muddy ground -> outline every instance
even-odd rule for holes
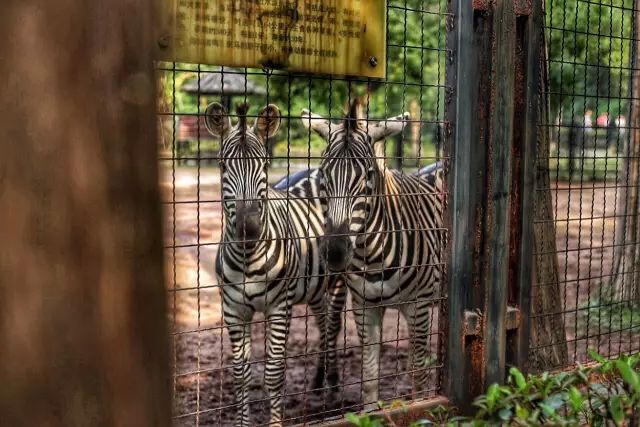
[[[199,174],[195,168],[178,168],[173,175],[170,170],[162,180],[165,198],[165,233],[170,319],[173,331],[174,394],[174,411],[178,425],[230,425],[234,415],[230,344],[222,323],[220,300],[213,271],[214,259],[221,230],[222,218],[219,205],[219,181],[217,169],[203,168]],[[556,209],[557,227],[557,243],[561,285],[571,361],[585,361],[587,348],[597,348],[604,354],[615,354],[621,351],[639,350],[640,341],[636,332],[617,325],[611,316],[593,317],[599,309],[587,309],[588,304],[596,305],[601,282],[610,278],[615,206],[613,189],[604,189],[602,183],[595,183],[596,189],[590,184],[580,189],[561,184],[553,191]],[[314,371],[314,360],[318,334],[312,319],[305,307],[295,307],[287,355],[285,402],[287,425],[334,417],[349,411],[357,410],[360,401],[361,355],[349,303],[345,323],[339,344],[339,366],[342,388],[333,396],[328,393],[312,394],[309,390]],[[395,398],[409,399],[411,390],[410,367],[407,362],[408,347],[406,326],[395,310],[389,310],[385,318],[381,363],[380,398],[387,400]],[[261,316],[256,316],[252,334],[254,383],[252,387],[252,409],[256,425],[268,422],[268,403],[261,385],[264,368],[264,339],[265,325]],[[431,343],[432,353],[437,356],[441,340],[437,333],[437,308],[433,314]],[[439,380],[437,367],[443,362],[438,356],[430,380],[429,394],[434,394]],[[271,171],[270,181],[274,181],[287,171]]]

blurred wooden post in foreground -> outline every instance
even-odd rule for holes
[[[166,426],[170,424],[170,378],[162,262],[161,214],[157,178],[155,108],[152,57],[152,12],[150,0],[83,0],[4,0],[0,17],[0,74],[2,81],[0,97],[0,239],[0,380],[0,416],[3,425],[24,426]]]

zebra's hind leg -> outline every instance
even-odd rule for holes
[[[250,318],[248,321],[225,319],[232,347],[235,402],[238,406],[235,424],[236,427],[248,427],[252,425],[250,421],[249,400],[249,392],[251,380],[251,366],[250,362],[251,352],[251,335]]]
[[[413,382],[413,390],[414,398],[421,398],[427,389],[430,372],[430,367],[433,361],[429,352],[430,324],[430,320],[431,312],[429,303],[424,301],[409,303],[403,306],[401,310],[407,322],[410,340],[410,364],[409,369]]]
[[[335,393],[339,380],[337,361],[337,339],[341,329],[342,323],[342,313],[346,299],[347,288],[344,282],[341,278],[333,276],[330,280],[326,295],[324,296],[323,301],[311,307],[315,315],[317,324],[320,334],[320,346],[313,386],[314,392],[320,392],[325,383],[325,374],[327,385],[331,390],[331,394]],[[324,311],[328,308],[328,312]]]
[[[291,315],[290,307],[283,306],[281,307],[275,307],[267,317],[268,326],[267,337],[267,357],[264,376],[265,376],[265,384],[270,400],[270,427],[281,427],[284,416],[283,396],[283,392],[285,380],[286,354],[286,347],[289,334]]]
[[[362,347],[362,362],[363,382],[362,386],[364,410],[369,411],[378,409],[379,363],[381,346],[382,330],[382,321],[384,314],[384,308],[378,307],[364,307],[354,300],[354,315],[358,333]]]

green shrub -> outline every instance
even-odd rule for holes
[[[589,368],[579,365],[572,371],[551,374],[546,372],[538,375],[523,375],[517,368],[511,368],[506,385],[493,384],[489,387],[486,394],[478,397],[473,404],[478,409],[473,416],[455,416],[455,409],[439,407],[428,412],[423,420],[413,425],[418,426],[428,425],[467,426],[506,425],[519,426],[572,426],[589,424],[595,426],[640,426],[640,353],[630,356],[622,355],[616,359],[608,360],[591,351],[590,356],[599,364]],[[396,427],[388,413],[394,406],[383,408],[382,415],[371,415],[357,416],[349,413],[348,419],[352,424],[362,427]]]

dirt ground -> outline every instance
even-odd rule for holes
[[[201,169],[199,178],[196,168],[178,168],[174,174],[170,171],[163,176],[162,184],[165,196],[165,234],[170,320],[173,329],[175,414],[178,425],[231,425],[234,415],[230,343],[223,327],[220,300],[213,269],[222,220],[219,203],[219,177],[216,168]],[[594,322],[593,310],[586,307],[597,304],[600,282],[608,280],[611,268],[615,205],[613,189],[602,189],[604,183],[595,183],[596,189],[590,184],[580,189],[561,184],[553,192],[556,208],[558,254],[565,320],[571,361],[586,360],[586,348],[598,348],[605,356],[640,348],[639,332],[617,326],[612,319],[600,315]],[[314,371],[314,360],[318,334],[312,317],[303,306],[295,307],[287,354],[285,402],[287,424],[308,423],[357,410],[361,397],[361,354],[349,303],[345,323],[339,344],[340,390],[333,397],[326,392],[315,395],[309,391]],[[406,325],[396,311],[389,310],[384,321],[380,399],[410,398],[411,384]],[[257,425],[268,422],[268,401],[261,385],[264,371],[265,324],[258,314],[252,327],[253,359],[252,414]],[[431,347],[435,360],[428,394],[434,394],[439,380],[437,367],[441,365],[436,308],[432,314]],[[273,171],[269,181],[273,182],[287,171]]]

